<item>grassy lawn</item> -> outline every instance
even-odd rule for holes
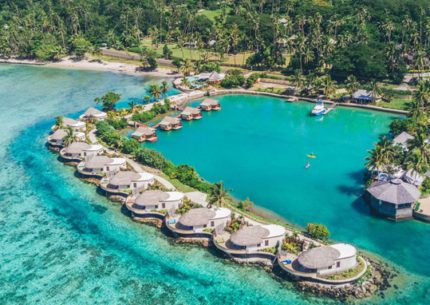
[[[389,103],[381,101],[376,103],[375,104],[380,107],[394,109],[403,110],[407,110],[407,106],[411,101],[412,100],[410,96],[406,96],[406,97],[393,98]]]
[[[207,10],[201,9],[203,10],[199,10],[198,15],[206,16],[206,17],[212,21],[215,21],[215,18],[220,15],[221,15],[222,11],[221,9],[213,10]]]

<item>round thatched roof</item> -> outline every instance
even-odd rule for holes
[[[131,171],[121,171],[116,174],[110,179],[109,184],[114,185],[128,185],[132,183],[132,181],[140,179],[140,175],[138,173]]]
[[[92,158],[89,161],[85,162],[85,168],[92,169],[100,169],[104,167],[106,165],[112,163],[113,160],[110,158],[106,156],[96,156]]]
[[[322,246],[320,247],[316,247],[302,253],[298,256],[298,260],[299,264],[308,269],[317,269],[326,268],[333,265],[336,259],[340,258],[340,252],[336,249],[330,246]]]
[[[179,218],[179,223],[183,225],[184,226],[190,227],[195,226],[200,226],[208,224],[211,219],[216,216],[216,212],[210,209],[206,208],[195,208],[197,209],[192,209],[183,215]]]
[[[50,137],[50,139],[55,140],[61,140],[69,134],[63,129],[57,129]]]
[[[254,225],[256,226],[251,226],[243,227],[233,234],[231,236],[230,241],[239,246],[248,246],[257,245],[263,242],[263,239],[269,236],[270,231],[267,229],[259,225]]]
[[[397,205],[399,204],[412,203],[419,199],[420,195],[420,191],[413,185],[407,183],[400,179],[394,179],[390,181],[378,181],[372,184],[367,190],[372,196],[379,200]]]
[[[84,142],[74,142],[65,148],[65,153],[74,154],[79,154],[83,152],[83,150],[90,148],[90,145]]]
[[[135,203],[136,204],[140,206],[150,206],[157,205],[162,202],[168,199],[170,195],[165,192],[158,190],[150,190],[141,194],[136,198]]]

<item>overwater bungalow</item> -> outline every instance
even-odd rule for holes
[[[222,109],[221,108],[220,104],[217,100],[211,99],[206,99],[200,104],[200,108],[205,111],[210,111],[214,110],[218,111]]]
[[[381,215],[395,220],[411,218],[413,214],[413,209],[414,203],[420,198],[420,192],[415,185],[407,183],[400,179],[392,179],[388,181],[376,181],[367,189],[367,193],[366,195],[371,207]]]
[[[271,265],[276,258],[275,254],[282,243],[286,233],[285,227],[273,224],[264,225],[260,225],[246,226],[240,229],[231,235],[225,231],[215,233],[214,243],[217,248],[235,260],[247,262],[256,262]]]
[[[85,122],[80,121],[65,117],[66,118],[63,118],[63,125],[71,128],[75,131],[80,132],[84,132],[85,130],[86,125]]]
[[[95,156],[90,159],[82,161],[78,164],[77,169],[78,173],[85,177],[94,177],[101,178],[107,176],[111,176],[120,171],[121,170],[126,169],[126,160],[123,158],[110,158],[106,156]]]
[[[91,107],[87,109],[80,117],[81,120],[85,120],[89,121],[96,120],[102,120],[106,119],[107,115],[108,114],[104,112],[97,109],[93,107]]]
[[[74,142],[60,150],[60,155],[64,160],[69,161],[80,161],[84,159],[84,152],[89,149],[93,146],[85,142]],[[97,149],[98,148],[101,152],[102,148],[102,147],[98,145]]]
[[[191,107],[186,107],[182,112],[180,115],[183,120],[189,121],[199,119],[203,118],[202,117],[200,109],[195,108]]]
[[[159,128],[162,130],[168,131],[171,130],[177,130],[182,128],[182,124],[180,119],[179,118],[167,116],[168,117],[163,118],[163,119],[159,124]]]
[[[408,149],[408,143],[415,138],[413,136],[406,132],[402,132],[393,139],[393,144],[401,146],[403,150],[407,151]]]
[[[132,134],[131,137],[135,139],[140,142],[146,142],[144,141],[154,142],[158,140],[157,135],[155,129],[150,127],[144,126],[140,126],[142,127],[138,127]]]
[[[191,209],[182,216],[176,215],[166,218],[166,224],[168,229],[174,234],[179,237],[212,239],[212,233],[215,229],[219,230],[223,230],[227,224],[231,219],[231,211],[226,208],[209,208],[203,207],[201,208]]]
[[[183,202],[184,194],[179,192],[164,192],[160,190],[149,190],[137,195],[133,195],[128,197],[126,203],[126,207],[131,213],[132,219],[151,218],[163,219],[169,210],[173,212],[181,206]]]
[[[154,183],[154,177],[152,174],[144,172],[138,173],[131,171],[121,171],[110,177],[103,178],[100,184],[101,189],[105,191],[108,195],[118,195],[126,197],[131,194],[137,194],[141,191],[146,189]]]

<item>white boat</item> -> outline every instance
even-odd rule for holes
[[[317,100],[317,103],[313,109],[312,108],[311,114],[314,115],[324,115],[326,113],[327,109],[327,107],[326,109],[322,100]]]

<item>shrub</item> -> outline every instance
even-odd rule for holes
[[[221,81],[221,87],[229,89],[230,88],[234,88],[238,87],[243,86],[245,82],[245,78],[242,74],[240,70],[229,70],[227,73],[226,77]]]
[[[169,48],[167,44],[165,44],[163,48],[163,58],[169,60],[167,59],[171,59],[172,57],[172,52]]]
[[[310,222],[307,226],[307,233],[313,238],[319,239],[322,240],[326,240],[329,238],[329,234],[330,235],[327,227],[321,224],[311,223]]]
[[[110,119],[106,120],[108,124],[112,126],[113,128],[118,130],[119,129],[123,129],[127,127],[128,125],[127,120],[125,118],[121,118],[119,119]]]
[[[246,88],[250,88],[255,84],[257,80],[260,76],[260,74],[254,73],[250,75],[246,80],[245,86]]]

